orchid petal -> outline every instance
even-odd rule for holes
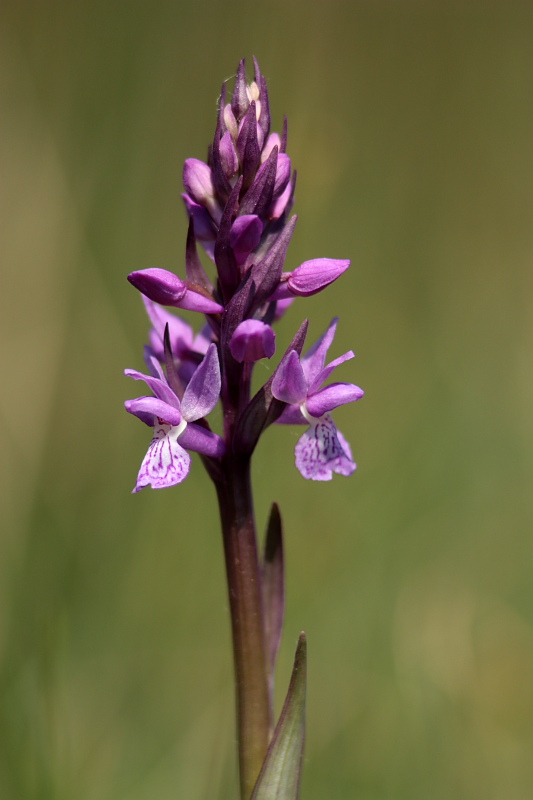
[[[193,374],[184,394],[181,404],[182,414],[187,421],[193,421],[204,417],[213,410],[220,396],[221,380],[219,360],[216,345],[212,343],[202,361]]]
[[[169,425],[178,426],[182,421],[182,415],[179,410],[159,399],[151,396],[144,396],[131,400],[125,401],[125,407],[128,412],[138,417],[144,422],[150,414],[152,419],[149,425],[154,426],[154,417],[162,420]]]
[[[181,483],[189,473],[191,458],[184,448],[179,443],[172,431],[176,430],[165,425],[157,425],[154,430],[154,436],[141,465],[133,493],[138,492],[147,486],[157,489],[164,488]]]
[[[362,397],[364,393],[358,386],[348,383],[334,383],[315,393],[308,396],[305,404],[308,412],[314,417],[319,418],[328,412],[341,405],[356,401]]]
[[[201,426],[194,423],[189,423],[179,437],[180,443],[189,450],[192,450],[204,455],[216,458],[224,455],[226,448],[224,441],[221,437]]]
[[[125,375],[134,379],[144,381],[159,399],[171,406],[179,410],[180,408],[180,401],[172,390],[168,385],[166,381],[150,376],[144,374],[132,369],[125,369]]]
[[[346,361],[353,359],[355,355],[353,351],[349,351],[330,362],[320,371],[313,381],[310,386],[309,392],[312,393],[319,389],[319,388],[328,378],[338,366]]]
[[[176,357],[181,358],[188,350],[192,349],[194,334],[192,327],[178,316],[162,307],[143,295],[142,297],[147,313],[154,328],[161,342],[163,343],[165,327],[168,323],[170,340],[173,353]]]
[[[336,427],[329,415],[325,415],[317,421],[302,435],[295,448],[296,465],[302,476],[307,479],[322,481],[332,480],[333,472],[347,476],[353,473],[357,465],[352,461],[350,449],[345,450],[343,446],[347,444],[343,438],[339,439]]]
[[[338,318],[334,318],[327,329],[318,340],[314,343],[301,360],[303,370],[309,385],[311,385],[316,377],[324,367],[327,352],[333,341],[335,334],[338,321]]]
[[[307,383],[298,354],[293,349],[286,359],[282,360],[274,376],[272,383],[272,394],[277,399],[290,404],[300,404],[305,400],[307,393]]]

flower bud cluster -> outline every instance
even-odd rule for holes
[[[264,427],[276,421],[310,426],[296,447],[296,463],[303,477],[328,481],[334,472],[349,474],[355,469],[349,446],[331,421],[331,409],[362,397],[362,390],[351,384],[333,384],[320,388],[336,366],[354,355],[350,352],[327,365],[324,358],[333,339],[336,320],[305,356],[301,357],[307,324],[301,327],[272,376],[254,398],[250,398],[251,370],[255,361],[275,355],[275,336],[272,325],[295,298],[314,295],[336,280],[349,266],[349,260],[325,258],[307,260],[291,271],[284,271],[287,252],[297,219],[290,215],[294,200],[296,176],[287,153],[287,124],[285,119],[282,135],[272,132],[267,85],[255,59],[255,79],[247,85],[244,61],[239,64],[232,98],[227,100],[225,83],[221,92],[216,128],[206,163],[196,158],[186,159],[183,172],[184,200],[189,222],[185,261],[185,280],[164,269],[145,269],[132,273],[128,279],[143,295],[152,326],[146,354],[149,376],[127,370],[128,376],[144,380],[155,396],[126,402],[126,409],[154,428],[154,438],[141,468],[135,491],[148,485],[158,488],[179,483],[188,473],[190,457],[184,448],[199,451],[213,471],[228,452],[251,454]],[[206,315],[207,325],[197,337],[187,323],[160,306],[192,310]],[[221,399],[224,425],[223,436],[212,433],[206,416]],[[216,267],[216,280],[210,280],[197,253],[198,241]]]

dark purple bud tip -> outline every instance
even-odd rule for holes
[[[248,319],[240,323],[235,330],[230,342],[230,350],[234,359],[239,362],[255,362],[263,358],[271,358],[275,351],[275,334],[271,327],[265,323],[261,321],[253,319]]]

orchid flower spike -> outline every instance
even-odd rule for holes
[[[155,396],[145,396],[124,402],[126,410],[154,429],[154,435],[140,469],[133,494],[150,485],[154,489],[165,488],[182,482],[189,473],[191,460],[187,450],[192,450],[217,459],[225,453],[225,444],[221,437],[195,423],[211,412],[219,399],[221,385],[220,368],[216,346],[211,343],[202,361],[194,372],[181,400],[171,386],[157,359],[152,358],[152,366],[158,378],[129,369],[124,371],[126,375],[146,383]]]
[[[334,383],[320,388],[338,366],[355,356],[351,350],[325,365],[326,356],[335,334],[338,319],[335,318],[326,331],[301,359],[293,349],[281,363],[272,381],[272,394],[287,405],[277,422],[289,424],[309,424],[309,428],[298,441],[295,451],[297,468],[304,478],[323,481],[332,479],[333,472],[344,475],[351,475],[356,468],[349,445],[335,425],[329,413],[336,407],[360,399],[364,393],[358,386],[348,383]]]

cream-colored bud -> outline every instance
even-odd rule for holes
[[[252,81],[247,87],[247,94],[250,102],[258,100],[260,95],[260,91],[259,87],[255,81]]]
[[[238,134],[238,126],[232,109],[231,104],[227,104],[224,109],[224,122],[228,130],[234,139],[236,139]]]

